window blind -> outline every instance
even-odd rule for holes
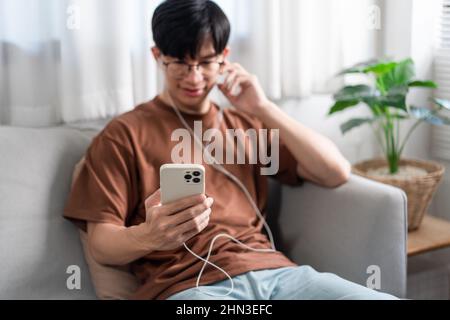
[[[438,98],[450,100],[450,0],[442,0],[442,7],[439,24],[439,29],[436,49],[435,53],[434,70],[434,76],[439,88],[435,92],[435,97]],[[432,152],[434,157],[446,160],[450,160],[450,126],[433,126],[433,137]],[[450,112],[444,110],[443,114],[450,117]]]

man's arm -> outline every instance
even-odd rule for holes
[[[298,163],[297,172],[299,176],[323,186],[330,187],[336,187],[348,181],[351,170],[351,165],[342,155],[332,141],[308,128],[290,117],[282,111],[273,103],[267,98],[256,76],[249,74],[239,63],[232,63],[225,59],[225,65],[221,73],[228,73],[223,84],[218,85],[220,90],[237,109],[255,116],[259,118],[268,128],[279,129],[281,138]],[[240,93],[236,95],[231,95],[239,87],[241,88]]]
[[[93,257],[98,263],[106,265],[113,265],[120,266],[128,264],[152,252],[153,250],[145,239],[144,224],[130,227],[123,227],[107,223],[96,223],[88,222],[88,244],[89,250]]]
[[[257,117],[270,128],[279,129],[280,137],[298,162],[297,173],[302,177],[313,182],[326,187],[336,187],[348,181],[351,170],[351,165],[342,155],[338,149],[332,141],[322,135],[303,125],[283,112],[280,108],[271,102],[270,102],[258,109]]]
[[[113,265],[125,265],[155,251],[173,250],[181,246],[185,242],[203,230],[208,225],[213,198],[208,198],[204,195],[196,195],[180,199],[164,205],[160,205],[160,191],[158,190],[145,200],[146,214],[146,221],[136,226],[127,227],[106,223],[96,223],[88,222],[88,247],[94,259],[100,264]]]

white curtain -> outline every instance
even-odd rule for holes
[[[233,42],[234,58],[258,76],[268,94],[275,99],[290,97],[306,97],[312,94],[328,92],[335,89],[341,82],[333,76],[343,68],[380,55],[382,34],[381,22],[383,1],[365,0],[345,0],[341,1],[329,0],[252,0],[240,1],[233,6],[229,0],[218,1],[228,12],[234,27]]]
[[[132,109],[137,104],[152,98],[161,87],[161,78],[148,48],[152,45],[150,23],[154,9],[161,1],[151,0],[0,0],[0,124],[23,126],[41,126],[114,116]],[[289,97],[304,97],[334,90],[339,83],[333,76],[342,68],[379,55],[379,37],[380,31],[377,27],[377,10],[382,8],[373,5],[375,0],[217,0],[232,22],[231,59],[241,63],[250,71],[257,74],[267,94],[274,99]],[[222,96],[215,92],[215,98],[225,103]]]
[[[159,2],[142,0],[125,1],[121,0],[0,0],[1,85],[1,123],[22,126],[44,126],[62,122],[71,122],[84,119],[95,119],[113,116],[129,110],[136,104],[150,98],[157,91],[156,68],[149,51],[151,41],[150,18],[155,6]]]

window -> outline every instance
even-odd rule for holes
[[[435,54],[434,68],[435,80],[439,87],[435,93],[435,97],[445,99],[450,99],[450,0],[442,0],[442,7],[439,25],[439,35],[437,41],[437,46]],[[433,155],[438,158],[450,160],[450,128],[447,126],[433,126]],[[450,117],[450,112],[446,115]]]

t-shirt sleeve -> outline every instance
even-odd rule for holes
[[[124,146],[103,134],[96,136],[87,151],[85,158],[85,162],[80,171],[78,177],[74,183],[64,210],[64,217],[70,220],[82,229],[86,231],[86,222],[98,222],[111,223],[116,225],[125,226],[127,218],[137,203],[136,194],[137,196],[136,179],[133,157],[129,148]]]
[[[288,185],[295,186],[299,186],[304,183],[304,179],[298,175],[297,170],[298,163],[293,155],[279,135],[278,136],[278,151],[274,144],[272,148],[272,140],[271,138],[274,133],[272,129],[266,127],[263,123],[258,120],[260,124],[261,128],[267,130],[267,146],[268,150],[267,154],[270,154],[271,161],[267,164],[261,166],[264,168],[277,168],[273,161],[278,161],[278,168],[277,172],[268,176],[274,178],[280,182]],[[277,151],[278,153],[278,158],[277,155]],[[273,169],[269,170],[272,171]]]
[[[266,164],[262,163],[259,165],[263,168],[268,168],[269,170],[264,172],[265,175],[272,177],[284,184],[295,186],[299,186],[304,183],[304,179],[298,175],[297,170],[298,163],[294,156],[279,135],[275,135],[276,131],[267,127],[265,124],[258,119],[252,118],[256,120],[255,127],[261,130],[265,130],[266,134],[261,135],[266,137],[266,143],[259,141],[260,145],[265,145],[267,149],[265,155],[269,155],[270,161]],[[272,137],[273,135],[274,142],[278,140],[278,144],[272,144]],[[262,139],[260,135],[258,139]]]

